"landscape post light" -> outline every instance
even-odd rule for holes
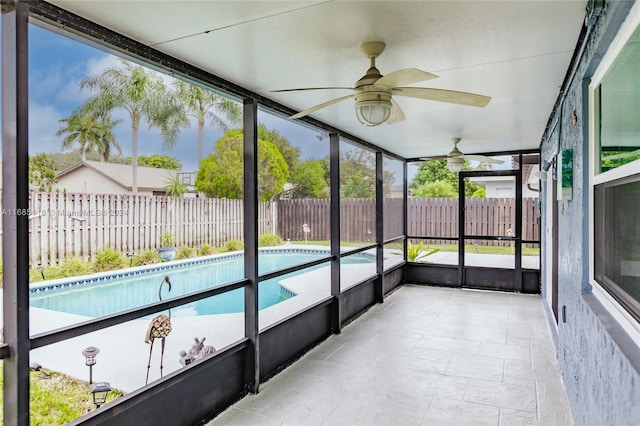
[[[91,346],[82,351],[82,353],[86,357],[85,363],[89,368],[89,383],[92,384],[92,368],[96,363],[96,355],[101,351],[96,347]]]
[[[133,258],[134,260],[134,255],[133,253],[129,253],[128,255],[130,262],[130,266],[132,266]]]
[[[111,390],[110,383],[106,382],[98,382],[91,385],[90,389],[92,394],[93,402],[96,406],[97,409],[106,402],[107,396]]]
[[[44,271],[44,269],[42,265],[40,264],[38,264],[36,268],[37,270],[41,275],[43,280],[45,280]]]

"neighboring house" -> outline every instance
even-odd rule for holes
[[[90,161],[82,161],[58,173],[58,182],[54,185],[54,189],[63,190],[67,192],[113,194],[130,194],[132,190],[132,165]],[[176,172],[175,170],[153,168],[149,167],[138,166],[138,195],[165,195],[164,187],[168,181]],[[193,186],[188,185],[189,191],[194,191]]]
[[[484,188],[486,192],[486,198],[511,198],[515,197],[515,177],[509,176],[484,176],[480,177],[471,177],[470,181]],[[535,174],[540,170],[538,164],[523,164],[523,171],[522,198],[539,198],[539,179]]]

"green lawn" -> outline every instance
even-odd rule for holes
[[[486,246],[478,245],[477,249],[477,253],[482,254],[514,254],[514,247]],[[439,251],[450,252],[457,252],[458,248],[458,244],[431,244],[425,239],[425,245],[424,250],[428,249],[439,249]],[[306,241],[291,241],[291,244],[298,245],[302,245],[306,244],[310,245],[329,246],[329,241],[325,240],[320,241],[312,240]],[[371,242],[342,241],[340,246],[351,247],[359,247],[372,244]],[[539,248],[537,247],[533,248],[523,247],[522,251],[524,256],[539,256]],[[465,247],[465,251],[468,253],[476,253],[476,247],[468,243]],[[384,247],[388,248],[399,248],[401,247],[399,243],[393,243]]]
[[[78,418],[95,408],[92,399],[88,382],[75,379],[64,374],[43,369],[47,373],[31,371],[30,376],[30,424],[48,426],[65,424]],[[114,390],[109,393],[107,403],[124,394],[118,390]],[[0,424],[3,424],[3,393],[0,391]],[[0,361],[0,389],[4,388],[2,364]]]

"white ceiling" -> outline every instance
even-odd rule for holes
[[[383,75],[399,69],[414,67],[436,74],[439,78],[412,86],[468,91],[493,97],[487,108],[480,108],[407,98],[394,98],[404,111],[407,120],[396,124],[365,127],[357,121],[351,99],[315,112],[311,116],[406,158],[446,154],[451,148],[450,137],[461,137],[460,149],[466,153],[475,153],[538,148],[572,55],[586,14],[586,0],[548,1],[159,1],[82,1],[52,0],[54,4],[292,108],[302,110],[350,92],[333,90],[276,94],[270,90],[301,87],[352,86],[366,71],[370,63],[358,47],[364,41],[383,41],[388,46],[375,64]]]

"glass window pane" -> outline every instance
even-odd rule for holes
[[[515,241],[494,241],[465,239],[465,266],[515,269]]]
[[[109,383],[112,390],[108,395],[107,403],[119,395],[130,393],[167,375],[180,369],[190,361],[214,354],[218,350],[241,340],[244,336],[244,314],[240,312],[229,314],[218,314],[193,317],[185,314],[186,310],[197,311],[203,306],[218,306],[229,293],[225,293],[168,311],[164,311],[145,317],[30,351],[30,362],[36,362],[43,367],[43,372],[32,372],[31,416],[41,416],[39,424],[65,424],[95,409],[89,389],[89,381]],[[57,404],[52,404],[45,396],[46,406],[41,408],[43,393],[53,395],[73,408],[57,411]],[[94,358],[95,364],[89,369],[84,351],[91,347],[98,348]],[[58,321],[61,314],[50,314],[49,321]],[[203,344],[199,351],[194,341],[195,336]],[[240,311],[244,309],[242,292],[240,294]]]
[[[280,178],[277,190],[269,195],[268,199],[262,196],[259,206],[260,215],[265,225],[259,228],[259,247],[265,247],[285,244],[317,246],[328,250],[330,235],[329,160],[329,143],[326,134],[276,116],[266,111],[259,110],[258,115],[260,123],[258,133],[260,144],[270,149],[259,150],[259,163],[258,172],[259,188],[274,185]],[[276,168],[269,168],[263,163],[269,159],[280,159]]]
[[[384,271],[403,262],[404,260],[404,256],[403,249],[404,239],[401,239],[385,244],[383,248],[383,253],[384,257],[383,261],[383,265]]]
[[[364,280],[375,275],[376,273],[376,259],[375,250],[373,249],[367,251],[343,257],[340,262],[341,266],[341,292]]]
[[[466,197],[465,202],[465,234],[481,236],[500,236],[515,237],[515,176],[483,176],[470,178],[471,183],[478,185],[485,189],[485,197]]]
[[[636,317],[640,317],[640,216],[628,213],[640,210],[640,182],[637,176],[596,186],[594,199],[596,208],[595,219],[595,276],[596,280],[615,295]]]
[[[260,305],[259,322],[260,328],[264,328],[331,296],[331,282],[330,261],[322,264],[260,282],[259,294],[268,293],[270,302]]]
[[[533,269],[540,270],[540,245],[532,243],[527,243],[522,245],[522,268],[527,269]]]
[[[404,231],[402,218],[403,216],[403,179],[404,171],[403,162],[384,156],[383,165],[383,197],[384,235],[383,240],[387,240],[391,238],[403,235]]]
[[[640,74],[640,63],[637,59],[640,55],[640,28],[638,28],[622,50],[616,60],[603,79],[596,94],[598,112],[600,161],[598,163],[599,171],[603,172],[640,159],[640,145],[639,141],[640,129],[640,87],[636,76]]]
[[[408,241],[407,250],[407,261],[412,262],[446,264],[458,264],[457,253],[457,242],[443,243],[443,241],[423,239],[424,240],[412,239]]]
[[[350,248],[374,244],[376,240],[375,213],[375,154],[345,141],[340,141],[340,208],[341,220],[340,229],[341,246],[344,251]]]

